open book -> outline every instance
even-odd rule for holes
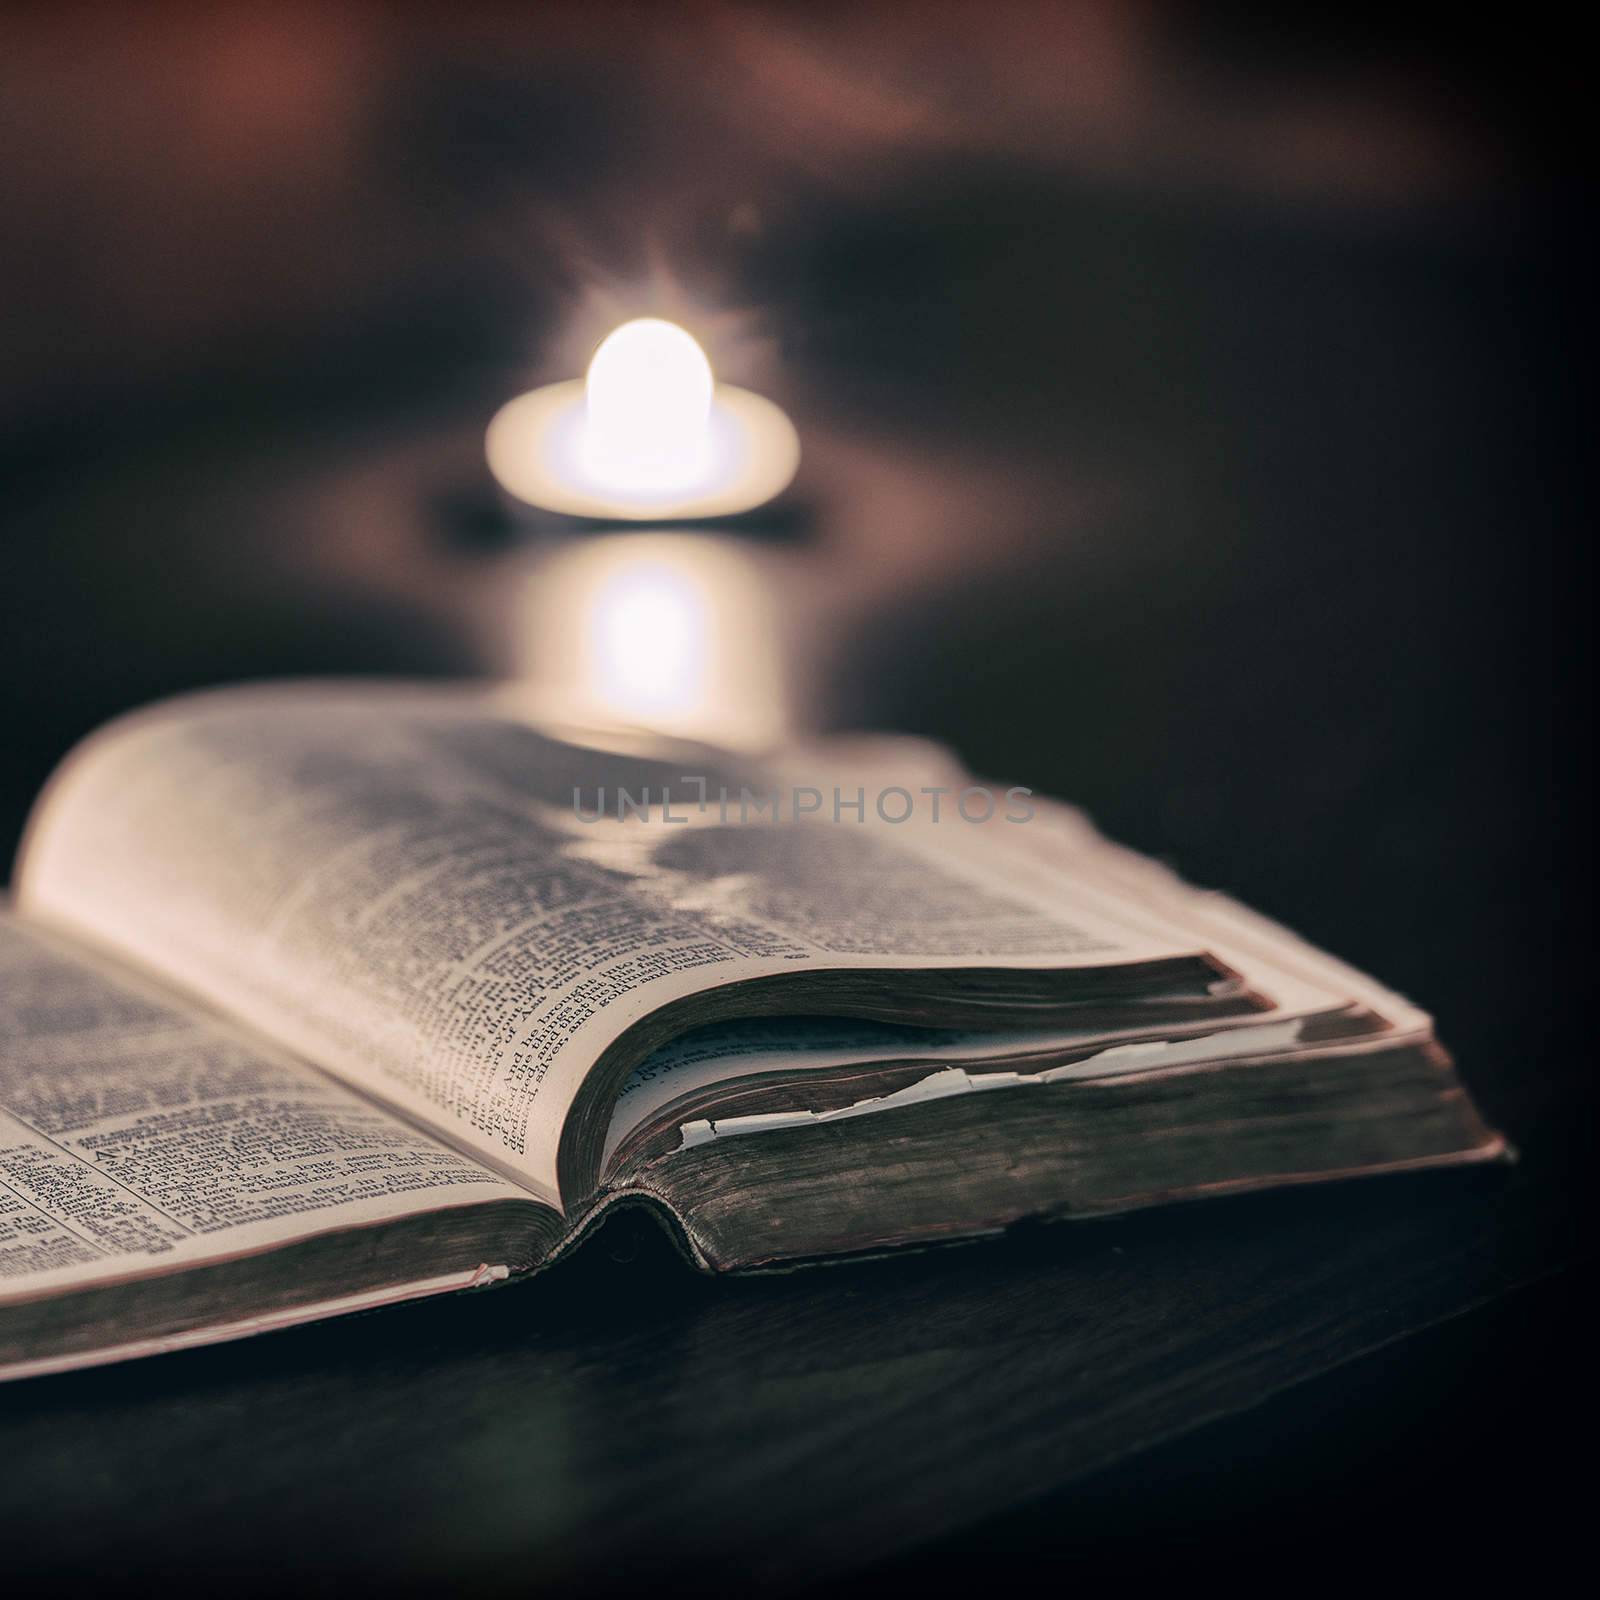
[[[1260,917],[1100,838],[1080,814],[1015,790],[994,794],[916,741],[841,743],[759,759],[535,727],[505,690],[398,684],[214,690],[122,719],[71,755],[38,804],[19,860],[14,911],[0,914],[0,1375],[48,1372],[502,1280],[548,1263],[612,1205],[653,1207],[703,1269],[748,1269],[998,1232],[1022,1218],[1090,1216],[1253,1187],[1492,1159],[1505,1147],[1478,1119],[1421,1011]]]

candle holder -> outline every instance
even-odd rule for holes
[[[642,318],[623,324],[600,343],[584,378],[545,386],[507,402],[491,421],[485,442],[489,466],[497,482],[517,503],[561,517],[571,525],[694,524],[749,516],[779,495],[792,481],[801,456],[798,435],[782,408],[751,391],[716,382],[705,353],[686,330],[662,319]]]

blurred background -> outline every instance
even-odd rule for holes
[[[745,744],[834,729],[889,726],[937,736],[985,775],[1079,800],[1114,834],[1266,909],[1432,1006],[1492,1118],[1536,1115],[1538,1082],[1486,1083],[1480,1064],[1556,1040],[1562,955],[1587,945],[1588,844],[1575,785],[1591,727],[1587,554],[1588,142],[1575,46],[1535,16],[1107,3],[504,5],[8,6],[0,16],[0,572],[0,841],[8,856],[35,791],[73,740],[122,708],[198,684],[283,674],[500,672],[568,687],[590,670],[594,597],[643,569],[695,597],[680,621],[706,674],[695,731]],[[497,406],[535,383],[577,376],[608,327],[644,314],[689,326],[724,376],[782,402],[800,430],[802,468],[781,501],[719,529],[622,533],[514,512],[485,469],[483,430]]]

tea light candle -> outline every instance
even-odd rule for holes
[[[516,499],[549,511],[593,519],[647,521],[715,518],[751,510],[779,494],[793,478],[801,454],[795,429],[780,407],[749,391],[715,381],[706,353],[685,329],[661,319],[643,317],[616,328],[596,349],[585,378],[549,385],[513,399],[494,416],[485,442],[490,468],[502,488]]]

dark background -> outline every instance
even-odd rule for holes
[[[485,1475],[481,1495],[418,1506],[393,1486],[424,1465],[390,1445],[365,1497],[311,1419],[366,1416],[342,1373],[376,1339],[383,1404],[509,1380],[492,1353],[523,1362],[506,1414],[549,1426],[547,1385],[579,1395],[563,1424],[620,1436],[581,1470],[650,1488],[695,1466],[708,1488],[680,1508],[678,1581],[744,1518],[803,1556],[868,1582],[987,1574],[1023,1553],[1063,1580],[1257,1559],[1366,1562],[1370,1529],[1402,1533],[1418,1567],[1471,1568],[1478,1534],[1513,1564],[1558,1537],[1564,1483],[1543,1466],[1591,1397],[1569,1296],[1586,1280],[1590,1049],[1577,1024],[1591,990],[1590,145],[1577,43],[1538,15],[1017,4],[843,7],[9,7],[0,16],[0,695],[0,850],[8,855],[34,792],[73,740],[126,706],[195,684],[282,673],[507,671],[533,552],[578,536],[509,519],[482,465],[483,424],[509,394],[581,370],[589,332],[646,312],[690,320],[725,375],[783,400],[807,450],[784,506],[740,535],[772,573],[803,727],[903,727],[948,741],[978,770],[1083,802],[1109,832],[1265,909],[1429,1006],[1483,1109],[1525,1152],[1510,1189],[1380,1185],[1377,1198],[1262,1202],[1132,1231],[1154,1262],[1088,1290],[1103,1247],[1031,1241],[779,1291],[683,1283],[646,1240],[613,1240],[525,1310],[552,1364],[531,1377],[518,1316],[451,1306],[25,1389],[7,1467],[52,1563],[86,1476],[93,1523],[63,1558],[184,1572],[176,1503],[146,1531],[119,1474],[144,1473],[212,1508],[193,1562],[259,1576],[285,1495],[323,1542],[327,1570],[416,1576],[372,1555],[396,1496],[472,1577],[617,1575],[570,1553],[615,1515],[547,1451],[538,1522],[507,1489],[493,1428],[451,1462]],[[977,1360],[1021,1318],[1055,1351],[1029,1382],[1056,1387],[1099,1351],[1127,1406],[1042,1416],[1004,1448],[958,1405],[947,1458],[916,1425],[907,1302]],[[1166,1414],[1151,1398],[1196,1371],[1194,1349],[1136,1362],[1194,1318],[1194,1266],[1241,1317],[1242,1386]],[[874,1453],[907,1466],[897,1535],[881,1547],[834,1507],[836,1539],[801,1526]],[[772,1436],[641,1423],[630,1405],[658,1335],[680,1352],[658,1377],[678,1406],[767,1405]],[[775,1372],[754,1353],[799,1327],[816,1358]],[[792,1522],[740,1510],[732,1461]],[[280,1394],[303,1425],[242,1439]],[[1271,1404],[1154,1449],[1155,1440],[1272,1396]],[[238,1495],[217,1492],[201,1463],[219,1450]],[[801,1451],[808,1419],[856,1417]],[[1490,1230],[1468,1249],[1457,1204]]]

